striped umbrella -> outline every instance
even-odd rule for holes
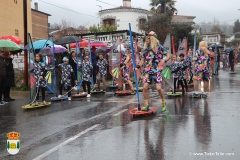
[[[15,43],[9,40],[0,40],[0,50],[3,51],[11,51],[20,50],[21,48]]]

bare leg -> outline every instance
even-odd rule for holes
[[[161,99],[164,100],[164,92],[161,86],[161,84],[156,84],[156,88],[158,92]]]
[[[100,77],[99,75],[96,77],[97,83],[98,88],[100,88]]]
[[[198,88],[198,80],[194,80],[194,91],[199,91]]]
[[[127,80],[127,82],[129,85],[132,91],[133,90],[134,90],[132,82],[129,80]]]
[[[204,92],[208,92],[209,90],[209,81],[204,81]]]
[[[103,85],[103,89],[106,90],[106,80],[105,76],[102,77]],[[100,85],[99,84],[99,86],[100,86]]]
[[[143,86],[143,94],[144,100],[148,100],[148,92],[149,84],[148,83],[144,83]]]

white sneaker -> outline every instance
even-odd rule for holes
[[[82,94],[86,94],[86,92],[82,92]]]
[[[47,104],[46,101],[43,101],[43,104],[46,105]]]
[[[90,93],[89,95],[88,93],[87,98],[91,97]]]
[[[36,101],[35,104],[35,106],[38,106],[38,101]]]
[[[71,101],[71,97],[68,97],[68,101]]]
[[[9,102],[3,101],[1,101],[5,104],[7,104]]]
[[[5,104],[4,101],[0,101],[0,105],[4,105]]]
[[[58,95],[58,98],[62,98],[62,95]]]

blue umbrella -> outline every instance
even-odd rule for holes
[[[45,48],[48,46],[52,46],[55,45],[52,41],[48,40],[39,40],[37,41],[36,41],[32,43],[33,47],[35,50]],[[28,50],[28,45],[26,45],[24,49]]]

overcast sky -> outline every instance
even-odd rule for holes
[[[32,8],[34,3],[34,2],[38,2],[39,10],[53,15],[49,18],[49,22],[52,23],[61,21],[61,19],[65,19],[69,20],[74,21],[76,25],[86,25],[88,26],[99,23],[99,18],[97,12],[101,9],[98,5],[102,6],[102,9],[106,9],[115,7],[122,6],[122,0],[100,0],[103,2],[108,3],[113,5],[104,4],[96,0],[32,0]],[[240,0],[175,0],[177,1],[175,6],[178,10],[178,15],[196,16],[195,22],[198,23],[205,21],[206,22],[213,21],[214,18],[218,19],[221,22],[233,24],[236,19],[240,19],[240,11],[237,10],[240,9]],[[149,10],[150,8],[149,4],[151,0],[132,0],[132,7],[138,7]],[[63,9],[65,9],[72,10],[80,13],[76,13],[69,11]]]

